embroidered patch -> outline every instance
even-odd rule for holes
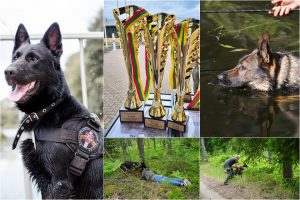
[[[83,127],[79,132],[79,139],[78,137],[79,144],[79,148],[80,146],[83,151],[86,151],[90,153],[94,151],[98,146],[99,145],[98,136],[96,132],[92,129],[88,127]]]

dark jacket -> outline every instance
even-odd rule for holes
[[[232,165],[236,163],[238,163],[238,159],[235,157],[231,158],[230,158],[226,160],[224,164],[224,168],[231,168]]]

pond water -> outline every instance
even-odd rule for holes
[[[275,17],[264,13],[213,13],[201,14],[201,103],[201,137],[264,137],[268,136],[275,137],[299,137],[299,93],[295,94],[285,94],[281,92],[272,93],[265,93],[252,91],[240,88],[228,89],[222,88],[218,83],[216,76],[222,72],[235,66],[240,58],[249,53],[257,47],[258,40],[264,31],[268,31],[270,35],[270,44],[272,51],[290,52],[299,57],[299,12],[295,12],[287,16],[281,17]],[[201,10],[221,10],[244,9],[264,9],[273,7],[269,2],[206,2],[201,2]]]

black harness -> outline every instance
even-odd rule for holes
[[[82,175],[85,169],[87,163],[91,160],[99,158],[103,156],[103,134],[100,127],[100,121],[95,114],[85,115],[84,114],[76,116],[68,120],[59,128],[42,129],[44,130],[36,129],[34,132],[35,140],[40,141],[44,141],[60,143],[64,144],[74,153],[74,157],[70,164],[68,171],[71,175],[73,175],[72,179]],[[31,128],[44,116],[50,111],[54,109],[60,102],[55,102],[37,112],[34,112],[26,116],[16,134],[13,144],[12,149],[15,149],[20,138],[23,132]]]

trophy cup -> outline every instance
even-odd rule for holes
[[[183,48],[186,41],[195,30],[200,27],[200,20],[192,18],[191,18],[184,20],[179,23],[175,25],[175,27],[177,34],[178,39],[181,46]],[[197,62],[193,65],[189,65],[189,66],[190,67],[186,68],[185,81],[185,91],[184,102],[191,102],[191,101],[196,94],[193,94],[198,90],[196,89],[195,88],[193,92],[190,85],[190,82],[191,76],[195,67],[199,67],[198,66]],[[170,76],[170,84],[171,88],[176,89],[176,81],[173,77],[177,76],[175,74],[174,52],[172,50],[172,66]],[[199,54],[199,58],[200,60],[200,56]]]
[[[143,104],[142,102],[144,94],[138,93],[136,89],[136,84],[134,81],[133,74],[134,70],[139,70],[138,62],[133,58],[136,58],[138,53],[138,45],[140,37],[139,29],[136,29],[139,23],[142,23],[145,17],[149,15],[146,10],[137,6],[131,5],[116,9],[113,9],[113,14],[116,21],[116,27],[118,31],[124,58],[129,81],[128,86],[127,96],[123,106],[119,110],[121,122],[143,122],[144,119]],[[121,21],[119,16],[123,14],[127,14],[127,18]]]
[[[143,34],[146,48],[146,54],[148,63],[151,68],[152,78],[152,82],[154,93],[152,104],[150,107],[145,107],[144,112],[144,123],[145,127],[155,128],[165,130],[166,128],[169,109],[164,107],[162,103],[161,96],[161,89],[164,72],[164,68],[165,68],[168,49],[173,32],[174,34],[173,28],[175,20],[175,16],[164,13],[159,13],[147,17],[147,22],[141,25],[141,29],[143,30]]]
[[[175,34],[172,41],[172,45],[174,48],[174,60],[176,68],[175,69],[176,78],[177,100],[172,113],[168,118],[168,127],[172,129],[181,132],[186,132],[186,127],[188,120],[188,116],[186,116],[184,109],[184,98],[186,90],[185,91],[186,75],[186,70],[189,69],[197,63],[199,62],[200,50],[200,28],[199,28],[192,32],[190,36],[184,44],[180,43],[178,36]],[[184,21],[184,26],[187,26],[188,21]]]

